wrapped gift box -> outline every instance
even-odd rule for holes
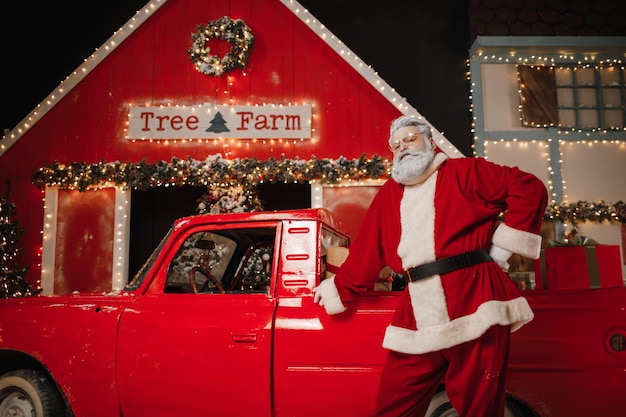
[[[549,247],[542,250],[540,259],[535,261],[535,279],[536,289],[578,289],[591,288],[624,287],[621,264],[620,249],[618,245],[596,245],[592,246],[574,245],[561,246]]]

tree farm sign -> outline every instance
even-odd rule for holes
[[[311,139],[311,105],[270,105],[257,106],[212,106],[173,106],[131,107],[129,113],[129,121],[127,138],[132,140],[153,139],[251,139],[257,138],[264,139],[275,138],[298,139]]]

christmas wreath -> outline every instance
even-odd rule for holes
[[[198,71],[206,75],[215,76],[220,76],[224,73],[236,68],[244,68],[249,58],[250,51],[254,43],[254,37],[250,28],[240,19],[234,19],[224,16],[219,19],[209,22],[206,26],[198,25],[198,31],[191,35],[193,39],[192,47],[187,51],[192,62]],[[211,48],[207,45],[211,39],[220,39],[225,41],[233,46],[225,56],[221,57],[211,54]]]

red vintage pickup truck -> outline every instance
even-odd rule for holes
[[[289,211],[194,216],[177,220],[149,260],[123,291],[93,294],[79,293],[66,296],[37,296],[0,300],[0,416],[152,417],[185,415],[242,416],[365,416],[372,409],[385,353],[380,343],[401,291],[378,286],[365,293],[353,310],[337,316],[329,316],[313,300],[312,288],[325,276],[328,248],[349,245],[348,237],[336,230],[331,214],[321,208]],[[589,417],[618,415],[626,410],[626,288],[560,291],[548,290],[524,291],[537,317],[513,335],[506,417]],[[441,387],[428,412],[428,417],[456,415]]]

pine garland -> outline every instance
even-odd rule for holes
[[[161,186],[207,186],[215,184],[226,186],[244,183],[255,184],[262,182],[278,183],[282,182],[297,183],[305,183],[316,180],[322,183],[335,184],[345,180],[375,179],[389,177],[390,162],[376,155],[369,159],[363,155],[359,158],[351,160],[343,157],[336,159],[318,159],[314,156],[309,160],[289,159],[282,156],[278,159],[273,158],[263,161],[253,158],[247,158],[230,160],[224,159],[218,153],[202,161],[191,158],[183,159],[173,158],[171,162],[161,161],[153,164],[147,163],[145,159],[138,163],[133,163],[118,161],[107,163],[103,161],[93,164],[74,162],[67,165],[55,161],[39,169],[32,177],[32,182],[41,189],[45,185],[81,191],[112,184],[130,189],[145,190]]]
[[[310,160],[284,158],[283,154],[279,159],[271,158],[264,161],[253,158],[228,160],[217,154],[209,157],[202,161],[191,158],[183,159],[174,158],[169,162],[146,163],[145,159],[138,163],[122,162],[118,161],[108,163],[102,162],[90,164],[75,162],[65,165],[56,161],[39,169],[32,177],[32,181],[37,187],[56,186],[62,189],[75,189],[81,191],[113,184],[128,189],[146,190],[151,188],[163,186],[205,186],[211,189],[220,189],[227,190],[232,187],[243,186],[247,193],[261,182],[278,183],[307,183],[313,181],[318,181],[323,184],[338,184],[350,180],[383,179],[390,177],[391,162],[377,155],[367,158],[364,153],[358,158],[318,159],[313,155]],[[626,205],[621,201],[614,203],[579,201],[575,203],[552,204],[548,206],[543,219],[575,223],[581,221],[601,222],[606,221],[626,224]],[[254,196],[249,200],[254,202]],[[205,208],[210,205],[205,203]]]
[[[621,201],[611,204],[607,204],[603,201],[595,203],[584,201],[579,201],[575,203],[570,203],[554,204],[548,207],[544,216],[544,220],[557,220],[574,224],[583,221],[587,221],[600,223],[604,221],[626,224],[626,204]]]

